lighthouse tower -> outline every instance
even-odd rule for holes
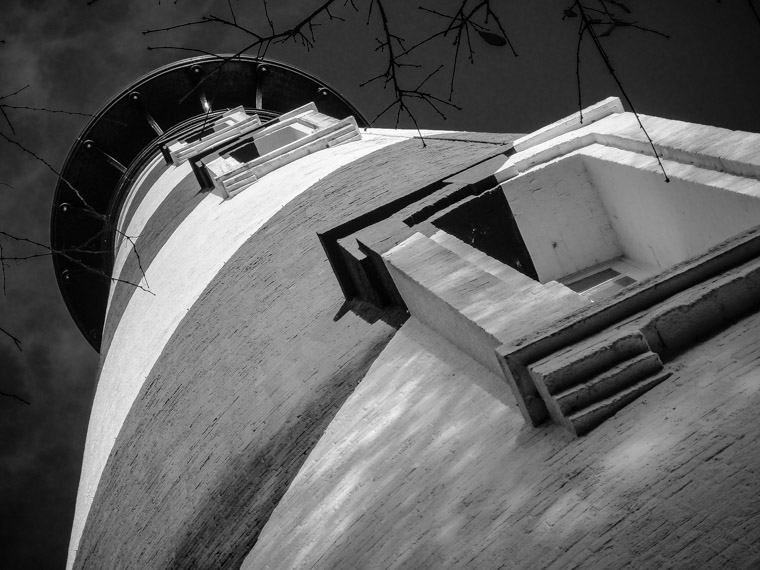
[[[760,135],[642,116],[643,127],[614,97],[527,135],[373,129],[350,103],[323,82],[287,65],[253,58],[205,56],[166,65],[128,87],[100,110],[71,148],[56,191],[52,223],[53,261],[63,297],[78,327],[102,357],[90,420],[68,559],[68,568],[525,568],[562,567],[747,566],[759,560],[760,426],[755,419],[760,396]]]

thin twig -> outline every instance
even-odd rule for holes
[[[15,137],[16,133],[15,130],[5,110],[4,106],[0,105],[0,113],[1,111],[3,117],[11,130],[12,133]]]
[[[107,275],[102,272],[91,267],[72,256],[73,253],[93,253],[86,250],[82,251],[76,248],[64,250],[57,249],[28,238],[19,237],[0,230],[0,236],[19,242],[27,243],[31,245],[45,249],[47,253],[37,256],[29,256],[29,258],[55,254],[59,255],[80,268],[86,271],[107,279],[111,281],[130,285],[152,295],[156,294],[138,283],[137,284],[130,281]]]
[[[30,402],[14,394],[7,393],[3,392],[0,392],[0,396],[7,397],[17,400],[28,405],[32,404]],[[6,331],[0,327],[0,332],[1,332],[11,337],[17,344],[20,342]],[[21,350],[20,345],[18,350]]]
[[[452,100],[463,38],[463,36],[467,44],[467,58],[470,63],[474,63],[474,49],[472,44],[471,31],[477,32],[485,41],[487,37],[490,44],[496,41],[502,42],[509,47],[515,57],[518,55],[498,16],[492,9],[489,0],[481,0],[473,5],[470,4],[470,0],[461,0],[459,6],[453,15],[440,12],[436,10],[420,6],[419,9],[447,20],[447,24],[445,28],[431,34],[419,41],[403,52],[399,56],[406,55],[438,38],[447,36],[451,32],[455,33],[452,43],[454,49],[452,71],[450,75],[448,100]],[[492,32],[488,25],[491,18],[496,23],[499,33]],[[482,23],[475,20],[476,16],[482,16]]]
[[[578,9],[583,21],[583,32],[588,32],[596,49],[621,92],[621,93],[628,104],[648,142],[663,174],[666,182],[670,182],[669,178],[652,139],[644,126],[638,113],[613,66],[611,60],[603,46],[593,26],[592,20],[587,14],[584,6],[580,0],[575,0],[574,4]],[[604,0],[599,1],[604,2]]]
[[[28,84],[24,86],[9,94],[2,96],[0,96],[0,100],[3,100],[18,94],[31,86]]]
[[[90,118],[94,116],[94,115],[87,113],[78,112],[63,110],[44,108],[39,107],[23,106],[16,105],[0,104],[0,108],[12,109],[17,110],[26,110],[31,111],[44,112],[54,114],[63,114],[77,116],[81,116]]]
[[[753,0],[746,0],[755,18],[756,22],[760,25],[760,13],[753,3]]]

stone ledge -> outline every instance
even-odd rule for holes
[[[532,403],[531,407],[521,406],[526,422],[535,426],[548,419],[549,413],[539,390],[530,373],[531,363],[543,362],[542,367],[556,354],[595,335],[612,334],[621,326],[635,326],[643,333],[653,352],[666,356],[687,348],[744,316],[747,310],[760,305],[760,228],[755,228],[720,244],[706,253],[632,286],[614,297],[584,308],[518,341],[498,347],[497,352],[505,377],[518,398]]]

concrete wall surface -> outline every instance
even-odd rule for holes
[[[121,303],[120,317],[108,321],[106,334],[113,336],[103,363],[88,441],[75,529],[70,564],[76,568],[235,568],[254,544],[261,529],[322,432],[406,316],[400,312],[346,304],[317,236],[317,231],[436,182],[494,154],[496,144],[432,139],[425,146],[418,140],[372,134],[359,148],[352,143],[313,155],[271,173],[229,200],[198,190],[189,177],[182,178],[146,222],[136,247],[147,255],[145,275],[154,295],[138,290],[125,295],[115,290],[111,309]]]
[[[585,437],[573,440],[556,425],[534,430],[524,425],[505,384],[416,320],[409,320],[385,348],[355,392],[345,402],[273,513],[242,569],[279,568],[367,569],[376,568],[755,568],[760,563],[760,425],[755,418],[760,399],[760,346],[760,315],[753,315],[668,364],[674,375]]]
[[[494,350],[591,302],[551,280],[622,255],[647,267],[674,264],[755,223],[760,215],[760,158],[757,136],[644,116],[672,181],[665,185],[636,121],[613,100],[597,105],[587,126],[571,118],[525,138],[498,177],[544,285],[502,266],[496,270],[456,244],[414,233],[382,257],[409,311],[345,299],[316,234],[443,186],[442,181],[509,149],[499,135],[463,134],[430,135],[425,146],[405,133],[364,132],[362,139],[309,155],[269,173],[230,199],[200,189],[189,167],[150,163],[126,201],[120,223],[132,240],[117,240],[116,265],[103,338],[100,376],[91,417],[70,548],[68,568],[347,568],[691,568],[760,567],[760,372],[760,314],[751,315],[664,364],[671,376],[579,440],[554,424],[528,426],[500,370]]]
[[[251,192],[243,193],[234,200],[225,200],[212,193],[200,193],[188,162],[178,167],[171,166],[155,183],[142,202],[125,233],[137,236],[133,242],[123,241],[115,269],[129,268],[122,263],[130,249],[140,252],[139,260],[133,253],[132,274],[119,272],[112,288],[124,291],[117,298],[124,303],[120,312],[110,311],[112,320],[106,326],[108,339],[100,366],[99,380],[89,424],[72,537],[72,547],[76,546],[103,469],[130,408],[169,339],[211,281],[240,247],[280,209],[319,180],[342,166],[400,139],[374,136],[342,149],[332,149],[290,165],[262,180]]]
[[[541,282],[556,280],[602,262],[616,258],[623,253],[619,242],[596,187],[591,182],[587,168],[582,158],[575,154],[536,168],[507,182],[502,186]]]
[[[514,176],[506,180],[502,185],[541,281],[557,279],[621,255],[654,271],[669,267],[701,253],[720,242],[760,223],[760,178],[755,166],[760,157],[728,143],[738,138],[756,146],[756,136],[708,127],[648,117],[646,123],[663,158],[658,162],[647,145],[642,143],[629,114],[618,113],[510,156]],[[704,140],[712,140],[711,154],[705,154]],[[734,155],[715,144],[723,139]]]
[[[592,144],[581,152],[616,235],[626,256],[645,265],[663,269],[702,253],[722,241],[760,224],[760,181],[667,160],[662,160],[671,182],[666,182],[653,157]]]

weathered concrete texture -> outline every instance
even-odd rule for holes
[[[478,142],[496,144],[509,145],[522,135],[518,134],[504,133],[488,133],[460,131],[462,132],[454,132],[428,135],[424,135],[424,139],[434,139],[456,141]]]
[[[515,287],[517,281],[525,283],[529,283],[529,279],[519,275],[509,267],[493,258],[483,253],[470,245],[447,233],[439,230],[429,237],[434,241],[443,247],[451,251],[466,261],[478,267],[502,281],[509,286]]]
[[[666,359],[708,337],[757,309],[760,304],[760,259],[754,259],[694,285],[630,317],[620,316],[619,322],[576,344],[567,346],[528,365],[532,381],[518,383],[516,379],[524,376],[519,367],[508,360],[507,379],[517,392],[527,398],[537,389],[552,418],[577,434],[587,431],[619,409],[625,401],[630,401],[667,377],[669,372],[661,372],[660,357]],[[561,402],[574,402],[569,408]]]
[[[756,311],[760,302],[760,259],[755,259],[706,281],[700,285],[684,291],[659,304],[648,314],[641,315],[637,320],[641,329],[653,350],[667,356],[684,349],[751,312]]]
[[[592,184],[584,160],[578,156],[572,155],[538,167],[503,184],[503,189],[541,282],[558,279],[603,262],[619,257],[623,252],[600,196],[600,190]],[[630,201],[638,200],[637,186],[630,184],[624,189],[635,196]]]
[[[705,169],[728,173],[735,176],[760,179],[760,134],[750,133],[643,115],[635,116],[631,113],[615,113],[586,126],[580,127],[520,151],[513,155],[496,174],[497,179],[504,181],[539,164],[544,163],[594,143],[647,155],[653,154],[650,142],[641,128],[639,119],[654,143],[659,155],[666,159],[685,164],[693,164]]]
[[[624,108],[619,98],[615,97],[610,97],[571,115],[545,126],[514,141],[515,152],[522,152],[537,145],[551,140],[559,136],[589,125],[614,113],[624,113]]]
[[[132,293],[115,330],[107,355],[103,358],[89,424],[72,533],[72,546],[76,547],[103,469],[129,411],[162,351],[182,321],[223,266],[255,232],[288,202],[340,167],[399,140],[374,136],[369,140],[324,152],[321,156],[313,155],[274,172],[256,185],[254,191],[237,196],[235,200],[225,200],[212,193],[205,193],[195,207],[179,211],[186,216],[164,243],[146,270],[145,279],[150,285],[150,291],[139,289]],[[168,222],[163,216],[171,214],[158,207],[146,225],[158,229]],[[174,197],[161,183],[157,190],[180,208],[184,202]],[[118,281],[114,286],[118,289],[132,286]],[[160,217],[155,224],[151,221],[156,215]],[[183,166],[175,170],[181,173]]]
[[[493,145],[431,140],[425,149],[417,140],[391,145],[327,176],[285,206],[236,251],[177,325],[130,407],[106,464],[88,514],[74,567],[203,568],[235,567],[255,542],[259,532],[322,432],[398,326],[402,317],[358,307],[358,313],[345,310],[342,295],[316,237],[316,228],[375,207],[459,169],[493,151]]]
[[[498,277],[493,272],[493,268],[485,269],[471,261],[478,253],[468,249],[467,258],[418,232],[382,256],[389,272],[411,315],[430,326],[492,372],[500,374],[500,368],[495,351],[499,345],[524,335],[535,327],[551,322],[589,302],[573,291],[555,282],[541,284],[503,264]]]
[[[678,338],[676,350],[712,334],[722,327],[752,311],[757,305],[757,295],[747,288],[753,282],[749,273],[742,277],[744,263],[748,268],[760,259],[760,226],[737,235],[702,254],[629,286],[613,296],[582,308],[543,327],[538,327],[523,338],[497,348],[497,352],[508,380],[522,396],[538,405],[526,410],[526,421],[536,426],[546,419],[547,413],[528,371],[529,365],[605,330],[634,324],[646,334],[648,343],[653,350],[664,357],[671,350],[658,339],[657,332],[660,323],[670,330],[671,339]],[[721,282],[738,293],[731,303],[722,306],[722,294],[714,290],[714,286],[722,287]],[[680,311],[687,312],[698,308],[699,328],[689,326],[693,322],[688,319],[669,319]],[[666,318],[658,323],[657,313],[651,314],[657,305],[661,308],[669,307],[661,316]],[[704,319],[707,315],[718,318]]]
[[[369,373],[341,409],[280,502],[242,568],[274,568],[370,569],[375,568],[587,568],[756,568],[760,563],[760,423],[755,420],[760,398],[760,315],[754,315],[685,354],[669,366],[674,375],[584,438],[572,440],[557,425],[537,430],[525,426],[516,408],[501,402],[511,396],[496,378],[415,320],[408,321],[375,362]]]
[[[650,267],[665,268],[702,253],[722,241],[760,224],[760,182],[754,179],[735,176],[669,160],[662,161],[671,182],[666,184],[655,158],[622,150],[606,148],[601,145],[590,145],[577,153],[584,158],[594,187],[598,192],[623,252],[629,258]]]

